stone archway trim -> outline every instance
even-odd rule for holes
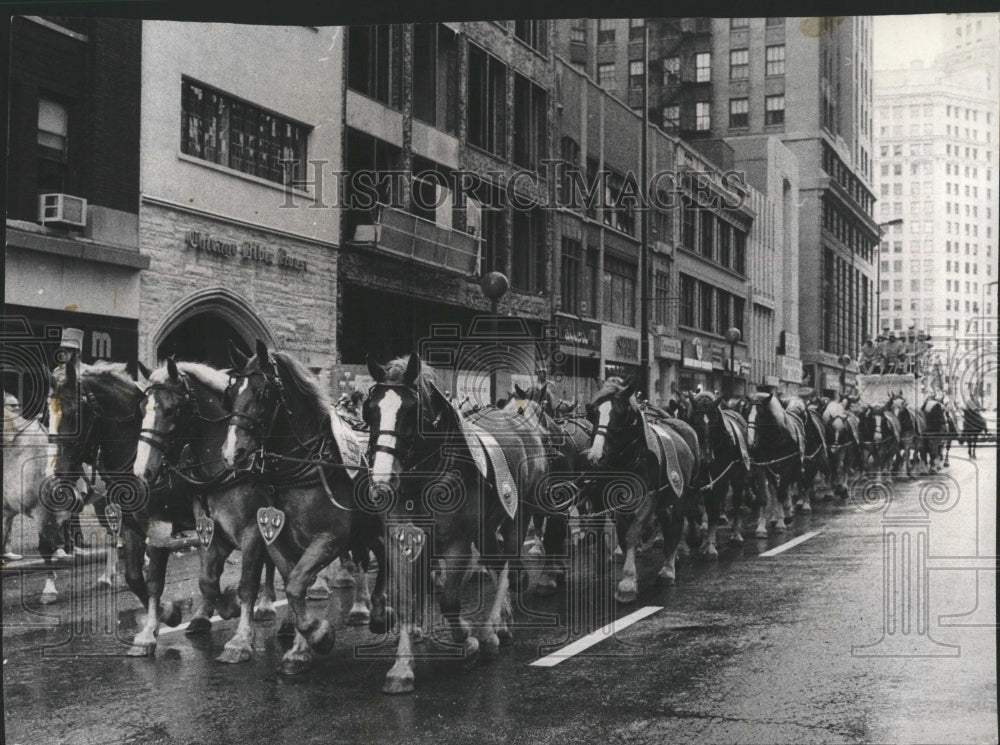
[[[206,313],[214,313],[221,316],[241,335],[251,350],[256,339],[262,339],[270,347],[275,349],[278,345],[276,339],[266,324],[248,301],[230,290],[222,287],[216,287],[197,291],[187,296],[170,308],[155,326],[150,336],[149,360],[155,357],[156,351],[173,330],[192,317]]]

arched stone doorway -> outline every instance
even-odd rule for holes
[[[252,353],[256,339],[262,339],[273,349],[276,345],[273,335],[248,302],[229,290],[216,288],[199,292],[187,297],[168,312],[153,332],[151,342],[158,363],[173,354],[178,360],[203,362],[219,369],[231,365],[228,350],[230,342],[247,355]]]

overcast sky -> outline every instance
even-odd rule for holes
[[[941,23],[944,17],[940,14],[926,15],[876,16],[874,20],[874,41],[873,45],[874,65],[875,70],[907,67],[912,60],[922,59],[928,66],[942,50],[942,30]]]

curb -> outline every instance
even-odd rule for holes
[[[21,560],[13,561],[3,561],[2,566],[3,572],[15,572],[20,570],[59,569],[70,569],[95,563],[103,560],[106,556],[106,548],[85,548],[76,550],[72,556],[62,560],[54,559],[50,565],[46,565],[45,560],[38,556],[29,556]],[[195,536],[173,539],[165,546],[172,551],[176,551],[191,547],[196,547],[200,545],[199,539]]]

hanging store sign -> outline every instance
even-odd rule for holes
[[[557,331],[557,339],[563,352],[579,356],[596,356],[600,354],[601,346],[601,327],[599,323],[557,316],[555,320]]]
[[[284,248],[279,248],[275,251],[258,243],[252,242],[237,243],[215,239],[208,235],[199,231],[190,230],[185,234],[185,246],[202,252],[215,254],[225,259],[234,258],[240,258],[245,263],[255,263],[270,267],[275,266],[295,271],[308,271],[307,262],[292,256]]]
[[[682,357],[682,347],[681,340],[665,336],[656,336],[655,353],[657,358],[680,360]]]
[[[618,336],[615,341],[615,354],[618,359],[639,361],[639,340],[633,337],[625,336]]]

